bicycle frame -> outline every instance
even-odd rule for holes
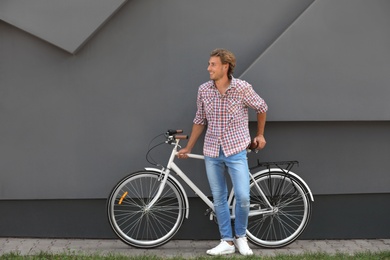
[[[161,172],[163,178],[160,185],[159,189],[156,195],[153,199],[147,206],[147,208],[151,208],[156,202],[159,198],[165,186],[168,177],[173,178],[170,174],[171,170],[173,170],[205,203],[208,206],[214,211],[214,207],[212,202],[188,177],[174,162],[177,153],[177,149],[179,146],[179,139],[175,139],[177,140],[171,145],[174,145],[167,165],[165,169],[145,168],[147,170],[151,170]],[[205,156],[194,154],[188,154],[188,157],[191,158],[203,160]],[[187,196],[184,189],[181,190],[184,192],[186,199]],[[187,211],[186,218],[188,218],[188,209]],[[188,206],[188,201],[186,201],[186,202]]]
[[[212,202],[192,181],[175,163],[174,160],[177,154],[177,149],[179,146],[179,139],[175,139],[177,140],[171,145],[174,145],[167,165],[165,169],[145,168],[147,170],[157,171],[161,173],[163,177],[158,191],[156,195],[150,203],[146,206],[146,210],[152,207],[158,201],[165,186],[166,182],[169,177],[174,178],[170,174],[172,169],[202,200],[213,212],[214,210],[214,206]],[[249,173],[252,180],[257,189],[263,198],[267,202],[269,209],[261,209],[254,211],[249,211],[249,216],[253,216],[273,212],[274,208],[269,201],[261,189],[258,185],[251,173]],[[204,160],[204,156],[196,154],[188,154],[189,158]],[[228,199],[228,204],[231,208],[234,197],[234,193],[232,189]],[[188,207],[187,195],[181,185],[180,186],[186,198],[186,203]],[[187,206],[187,212],[186,217],[188,220],[188,215],[189,211]],[[234,220],[235,216],[231,214],[231,218]],[[212,220],[212,213],[210,217]]]

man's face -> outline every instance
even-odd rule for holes
[[[216,81],[222,78],[226,75],[227,75],[228,67],[230,65],[226,64],[222,64],[220,57],[216,57],[212,56],[214,57],[210,57],[207,69],[210,75],[210,79]]]

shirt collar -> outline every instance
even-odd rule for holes
[[[229,84],[228,90],[235,87],[236,85],[237,79],[232,76],[230,86]],[[216,88],[216,87],[213,80],[212,79],[210,86],[210,88]]]

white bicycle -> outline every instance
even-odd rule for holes
[[[168,144],[173,146],[168,162],[162,169],[150,168],[130,174],[121,180],[113,189],[108,199],[107,210],[109,222],[116,235],[126,244],[140,248],[151,248],[160,246],[168,242],[179,230],[185,217],[188,218],[190,206],[185,190],[174,174],[181,178],[209,207],[210,219],[215,219],[213,203],[188,177],[174,162],[179,146],[180,140],[189,138],[188,136],[179,134],[182,130],[169,130],[163,135],[165,140],[161,144]],[[263,167],[264,169],[253,173],[253,168],[251,168],[250,187],[250,208],[247,231],[247,237],[254,244],[268,248],[277,248],[285,246],[296,240],[305,229],[311,216],[313,197],[310,189],[303,179],[290,170],[298,161],[260,162],[255,168]],[[235,196],[232,188],[228,200],[231,211],[231,218],[235,219]],[[189,154],[188,158],[204,159],[203,155]],[[147,152],[147,159],[151,150],[158,146],[157,144]]]

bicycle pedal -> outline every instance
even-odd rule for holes
[[[209,215],[212,211],[211,207],[210,209],[209,207],[205,212],[204,214],[205,216]]]

